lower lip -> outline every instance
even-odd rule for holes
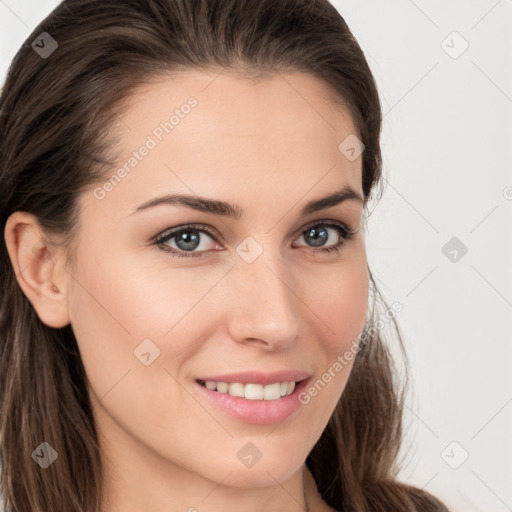
[[[248,423],[259,424],[274,424],[282,422],[293,413],[298,410],[301,404],[298,398],[299,394],[306,388],[309,379],[306,379],[295,385],[294,391],[291,394],[275,400],[251,400],[240,397],[236,397],[232,396],[228,393],[222,393],[208,389],[197,382],[195,384],[203,395],[231,417]]]

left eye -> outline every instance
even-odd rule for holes
[[[313,247],[323,247],[325,243],[329,238],[329,231],[334,232],[343,239],[349,238],[348,231],[340,226],[332,224],[317,224],[305,230],[302,234],[300,238],[303,238],[305,240],[309,240]],[[335,243],[334,246],[339,245],[339,243]]]
[[[162,250],[178,257],[201,257],[203,253],[208,251],[207,242],[205,248],[201,234],[205,234],[214,242],[218,243],[216,237],[206,225],[188,225],[167,232],[155,238],[155,242]],[[318,248],[313,251],[318,252],[340,251],[342,246],[345,242],[353,237],[354,231],[347,227],[340,224],[329,222],[318,222],[303,230],[298,240],[302,239],[308,243],[313,244],[309,247]],[[338,234],[338,242],[335,237],[334,245],[324,246],[330,238],[330,232]],[[173,242],[174,247],[169,242]]]

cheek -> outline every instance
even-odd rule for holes
[[[210,325],[210,316],[215,313],[210,302],[201,300],[223,275],[224,269],[212,271],[196,268],[181,269],[158,266],[145,266],[141,258],[120,257],[113,251],[106,250],[100,255],[82,253],[77,280],[71,291],[70,311],[72,328],[77,339],[86,371],[96,393],[100,395],[105,392],[127,372],[142,368],[147,369],[137,356],[150,351],[151,367],[175,366],[191,357],[199,349],[200,337],[194,335],[199,326],[197,319],[204,325]],[[142,353],[138,347],[145,347]]]
[[[315,417],[322,423],[327,422],[348,381],[360,340],[360,335],[364,328],[368,304],[369,276],[367,271],[366,260],[363,258],[346,261],[335,268],[326,269],[316,273],[314,278],[304,280],[302,292],[309,311],[307,324],[314,327],[315,332],[311,334],[318,340],[318,345],[322,352],[318,357],[320,363],[318,377],[304,393],[302,404],[316,409]]]
[[[334,266],[322,268],[309,277],[302,280],[301,289],[301,297],[312,312],[310,319],[317,327],[316,335],[321,337],[323,347],[331,360],[344,352],[356,340],[363,329],[366,317],[368,303],[369,279],[365,258],[351,259]]]
[[[84,261],[81,265],[82,272],[78,279],[80,285],[75,287],[74,311],[76,316],[72,323],[79,323],[82,316],[97,320],[100,327],[129,338],[135,343],[137,339],[152,338],[156,340],[163,337],[194,309],[208,290],[215,284],[222,272],[212,272],[195,268],[172,268],[161,265],[147,265],[141,257],[121,257],[111,254],[110,256]],[[95,328],[94,324],[88,328]]]
[[[220,278],[196,270],[197,279],[192,279],[193,270],[158,272],[128,258],[123,259],[106,250],[101,262],[83,253],[77,285],[72,288],[70,308],[71,322],[91,389],[93,405],[102,404],[96,411],[104,425],[109,425],[112,418],[135,437],[139,435],[145,438],[150,424],[156,440],[169,448],[169,442],[163,442],[169,435],[169,427],[198,414],[197,406],[177,382],[181,380],[180,369],[198,350],[202,340],[197,319],[201,317],[201,325],[209,324],[208,310],[199,301]],[[184,425],[182,431],[187,431]]]

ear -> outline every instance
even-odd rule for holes
[[[57,266],[57,261],[63,258],[63,250],[50,244],[37,218],[33,215],[26,212],[18,211],[10,215],[6,223],[4,235],[8,253],[20,287],[33,306],[40,320],[49,327],[60,328],[69,324],[70,320],[66,298],[67,281],[66,274],[63,268]]]

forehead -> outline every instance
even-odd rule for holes
[[[290,131],[291,127],[299,134],[301,125],[324,132],[329,129],[341,135],[344,131],[356,134],[356,128],[347,108],[338,103],[343,101],[327,83],[309,74],[300,72],[286,73],[269,73],[256,79],[228,70],[222,70],[217,72],[184,71],[170,75],[164,74],[137,88],[129,98],[122,103],[123,114],[116,127],[120,129],[127,128],[129,133],[133,127],[148,132],[155,122],[167,121],[175,110],[179,111],[190,97],[196,98],[199,108],[194,108],[194,117],[187,124],[201,124],[204,131],[213,131],[212,135],[231,135],[237,137],[251,134],[260,137],[281,127]],[[216,124],[215,119],[223,119],[224,124]],[[292,126],[293,121],[301,121],[297,126]],[[308,136],[315,136],[310,131]]]
[[[127,205],[162,192],[173,191],[216,197],[232,201],[234,193],[240,201],[255,199],[255,194],[267,194],[269,200],[284,196],[287,190],[295,200],[314,187],[321,193],[347,184],[361,193],[361,157],[351,162],[337,148],[346,137],[358,133],[347,109],[333,101],[333,91],[322,81],[305,73],[277,73],[255,80],[225,70],[214,72],[187,71],[177,75],[161,76],[139,88],[122,104],[119,115],[111,130],[116,137],[118,156],[111,176],[123,167],[122,180],[114,180],[108,198],[111,203],[122,198]]]

